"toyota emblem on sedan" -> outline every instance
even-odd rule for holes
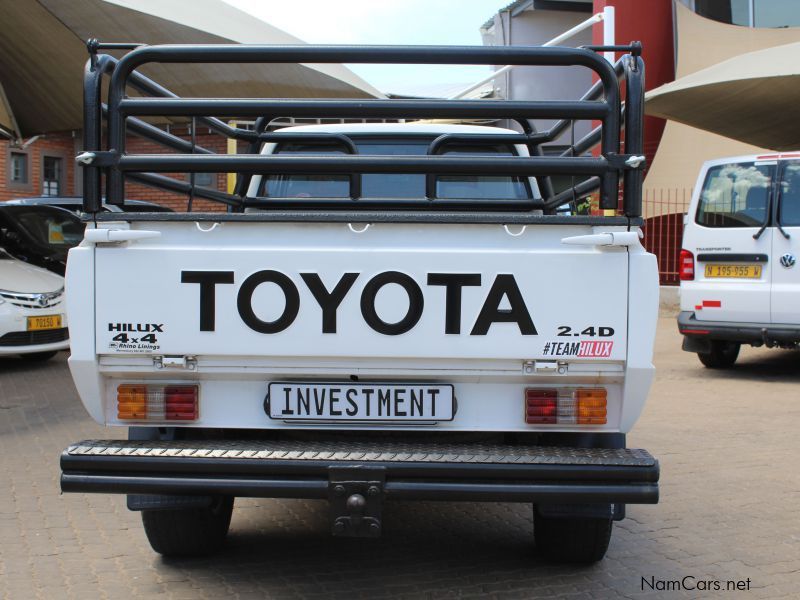
[[[780,261],[781,265],[786,268],[790,268],[794,266],[796,262],[796,257],[792,254],[788,253],[781,256]]]

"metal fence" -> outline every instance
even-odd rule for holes
[[[687,210],[692,193],[692,189],[645,189],[643,193],[643,213],[645,217],[644,234],[644,246],[658,258],[659,276],[661,285],[679,285],[679,256],[681,248],[684,215]]]

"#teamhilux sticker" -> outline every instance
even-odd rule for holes
[[[546,342],[543,347],[542,356],[561,356],[590,357],[594,358],[601,357],[609,357],[612,352],[614,341],[577,341],[575,342]]]
[[[150,323],[108,323],[108,331],[111,338],[109,342],[108,349],[112,351],[127,353],[147,353],[159,350],[158,334],[164,333],[164,324]]]

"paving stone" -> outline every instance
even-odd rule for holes
[[[343,540],[330,537],[325,501],[238,499],[226,550],[212,559],[164,560],[150,550],[138,515],[127,511],[120,496],[60,494],[58,456],[70,442],[93,437],[124,437],[124,430],[106,430],[90,421],[77,397],[63,355],[39,366],[16,359],[0,359],[0,397],[7,408],[0,412],[0,557],[0,598],[250,598],[566,598],[674,598],[703,596],[699,591],[650,589],[642,581],[677,582],[688,576],[698,580],[751,581],[750,592],[725,593],[729,597],[793,598],[800,587],[800,470],[795,467],[800,445],[795,425],[800,419],[800,352],[744,348],[734,369],[720,372],[703,368],[694,356],[682,352],[673,319],[660,319],[655,362],[658,369],[653,391],[638,425],[628,437],[629,446],[645,447],[661,460],[661,503],[655,506],[628,506],[628,519],[617,525],[606,560],[591,568],[555,565],[538,558],[533,547],[530,506],[518,504],[440,503],[388,503],[384,537],[378,540]]]

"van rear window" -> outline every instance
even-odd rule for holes
[[[784,226],[800,226],[800,161],[786,162],[783,172],[781,183],[780,212],[780,223]]]
[[[757,165],[751,162],[729,164],[712,167],[708,170],[701,192],[696,218],[696,223],[702,226],[720,228],[751,227],[759,227],[766,221],[770,190],[774,167],[770,165]]]

